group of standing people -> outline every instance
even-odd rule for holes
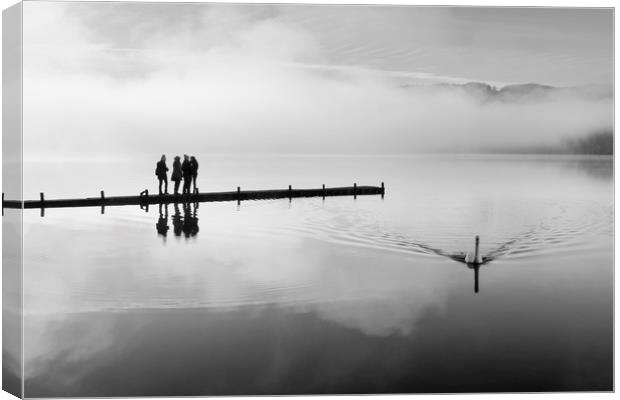
[[[198,162],[194,156],[189,157],[186,153],[182,164],[179,156],[175,156],[172,167],[172,173],[170,178],[174,183],[174,194],[177,195],[181,179],[184,181],[182,192],[184,194],[191,194],[191,185],[193,181],[193,191],[196,191],[196,180],[198,172]],[[159,182],[159,194],[168,194],[168,181],[167,172],[169,169],[166,164],[166,156],[162,155],[161,159],[157,163],[155,173]],[[162,192],[162,184],[164,184],[164,192]]]

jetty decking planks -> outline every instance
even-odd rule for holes
[[[5,200],[3,195],[3,208],[16,209],[24,208],[24,209],[78,207],[118,206],[131,205],[140,205],[197,202],[205,202],[240,201],[309,197],[359,196],[366,195],[384,195],[386,186],[382,183],[381,187],[373,186],[366,186],[340,187],[328,188],[306,189],[295,189],[289,185],[288,189],[264,190],[254,190],[242,191],[238,186],[236,191],[196,193],[182,195],[166,194],[149,195],[147,191],[143,191],[141,195],[131,196],[115,196],[105,197],[103,190],[100,197],[95,197],[71,199],[45,199],[42,192],[39,200],[26,200],[22,203],[17,200]]]

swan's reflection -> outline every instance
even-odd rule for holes
[[[467,264],[468,268],[474,270],[474,292],[477,293],[479,292],[479,273],[480,265],[473,265]]]

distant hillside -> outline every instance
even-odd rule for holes
[[[612,130],[591,133],[580,138],[565,141],[554,146],[496,147],[492,148],[488,147],[483,150],[486,152],[508,154],[564,154],[587,155],[614,155],[614,139]]]
[[[400,85],[404,90],[425,95],[433,96],[438,94],[444,96],[453,94],[470,99],[483,110],[488,105],[520,106],[529,104],[529,110],[535,109],[539,104],[544,122],[546,115],[544,110],[549,110],[548,105],[559,104],[559,108],[552,108],[551,112],[579,113],[583,111],[583,106],[598,107],[607,107],[611,110],[613,98],[613,87],[602,85],[592,85],[576,87],[555,87],[533,83],[509,85],[499,88],[482,82],[470,82],[462,84],[443,83],[427,85],[411,84]],[[582,154],[613,155],[614,134],[612,129],[603,128],[611,125],[611,115],[609,123],[602,121],[598,124],[601,128],[582,126],[580,132],[573,126],[564,125],[564,128],[556,128],[557,133],[551,134],[549,140],[532,140],[532,145],[501,145],[498,141],[480,142],[480,148],[485,152],[540,154]],[[520,108],[509,108],[514,118],[519,118]],[[562,133],[573,140],[560,139]],[[556,120],[562,120],[562,116],[557,115]],[[506,118],[506,125],[511,124],[510,120]],[[552,141],[551,137],[557,137],[556,142]],[[492,113],[496,108],[488,108]],[[504,112],[507,108],[497,108]]]
[[[602,132],[597,132],[576,140],[571,140],[566,145],[568,152],[575,154],[609,155],[613,155],[614,151],[614,140],[612,131],[600,131]]]
[[[409,84],[400,86],[406,90],[425,91],[453,91],[467,94],[481,103],[492,102],[521,103],[532,103],[550,101],[560,98],[575,98],[591,100],[613,99],[613,89],[611,86],[597,85],[593,85],[574,87],[555,87],[533,83],[509,85],[499,88],[485,83],[477,82],[469,82],[464,84],[451,84],[443,83],[431,85],[415,85]]]

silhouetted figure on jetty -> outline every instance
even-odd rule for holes
[[[156,228],[159,235],[163,236],[163,241],[166,242],[167,233],[169,229],[168,220],[168,205],[164,205],[160,203],[159,206],[159,218],[156,224]],[[164,209],[164,212],[161,210]]]
[[[162,189],[162,183],[165,183],[165,194],[168,194],[168,184],[167,171],[169,170],[166,164],[166,159],[165,155],[162,155],[160,160],[161,161],[157,162],[155,173],[158,179],[159,183],[159,195],[163,194]]]
[[[176,237],[180,237],[182,235],[183,229],[183,222],[179,208],[178,203],[174,203],[174,207],[175,212],[173,216],[172,215],[173,232]]]
[[[198,173],[198,169],[199,165],[196,158],[193,156],[191,156],[190,159],[191,182],[193,182],[193,192],[196,192],[196,181]]]
[[[190,187],[192,179],[192,171],[190,162],[189,157],[186,153],[184,156],[184,160],[181,166],[182,173],[184,182],[183,185],[183,194],[190,194]]]
[[[176,195],[180,194],[178,192],[180,182],[182,178],[182,168],[179,156],[175,156],[173,164],[173,168],[171,176],[171,180],[174,182],[174,194]]]

